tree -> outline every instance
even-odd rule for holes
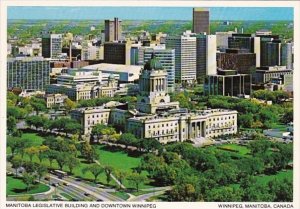
[[[71,110],[76,108],[76,103],[74,102],[68,98],[66,100],[65,98],[64,105],[66,109],[67,113]]]
[[[44,126],[46,123],[47,119],[44,117],[36,115],[32,115],[34,116],[30,116],[26,117],[26,121],[25,119],[27,125],[31,127],[32,126],[33,126],[37,129],[43,127],[44,127]]]
[[[7,129],[8,133],[12,133],[15,132],[16,128],[16,124],[17,122],[16,118],[12,117],[14,116],[9,116],[7,120]]]
[[[243,201],[260,202],[270,202],[274,201],[274,195],[270,193],[269,188],[265,188],[267,187],[258,183],[250,184],[246,187],[245,187],[242,199]]]
[[[87,161],[91,163],[95,161],[94,160],[98,159],[98,154],[95,148],[91,146],[88,142],[83,142],[85,143],[82,143],[81,149],[81,153],[85,158]]]
[[[206,193],[205,196],[205,200],[209,202],[240,202],[242,199],[242,195],[243,193],[241,189],[237,189],[230,187],[216,187],[218,188],[213,188]]]
[[[250,128],[254,122],[253,115],[251,114],[241,114],[240,116],[239,114],[238,121],[239,126],[246,128]]]
[[[16,151],[24,148],[25,142],[24,140],[18,137],[16,137],[8,136],[7,139],[7,144],[9,148],[10,146],[12,155],[13,157]]]
[[[39,115],[39,112],[44,111],[46,111],[47,110],[46,103],[44,99],[40,99],[35,97],[32,97],[30,100],[30,104],[34,110],[35,112],[36,110],[36,115]]]
[[[107,184],[109,184],[111,180],[111,175],[113,171],[113,167],[109,166],[105,166],[104,169],[105,171]]]
[[[133,134],[129,133],[125,133],[121,135],[119,141],[118,139],[118,143],[124,144],[126,147],[127,150],[128,146],[133,145],[133,146],[136,145],[137,141],[136,137]]]
[[[283,115],[280,120],[282,123],[287,124],[291,122],[293,122],[293,109],[290,109],[286,111]]]
[[[162,150],[162,146],[158,140],[153,138],[149,138],[151,139],[141,139],[140,144],[141,142],[141,147],[147,151],[145,152],[152,152],[157,150],[160,151]]]
[[[58,154],[57,152],[56,160],[60,168],[60,170],[63,170],[63,166],[67,164],[68,162],[68,158],[69,154],[65,152],[59,152]]]
[[[153,154],[144,154],[141,161],[141,166],[144,170],[148,171],[150,176],[153,176],[155,171],[160,166],[164,165],[165,163],[164,158],[161,156],[156,156]]]
[[[59,152],[55,150],[49,149],[51,150],[48,150],[43,154],[46,155],[49,160],[50,164],[51,169],[52,167],[53,161],[56,160],[57,155],[58,157]]]
[[[40,183],[41,179],[41,178],[47,174],[48,170],[46,166],[42,164],[37,164],[36,167],[36,173]]]
[[[77,134],[81,132],[81,130],[82,126],[77,122],[73,121],[75,122],[70,122],[65,125],[65,129],[66,135],[69,133],[73,134]]]
[[[189,202],[194,201],[198,201],[202,199],[201,195],[198,194],[194,185],[189,183],[186,183],[182,184],[176,184],[170,192],[170,197],[172,201],[187,201]]]
[[[282,180],[279,180],[275,178],[276,179],[271,180],[268,184],[269,187],[271,192],[275,197],[274,201],[277,202],[289,202],[293,201],[293,184],[291,180],[289,180],[286,178]]]
[[[17,178],[17,172],[19,168],[23,165],[23,159],[19,156],[14,156],[11,161],[12,167],[13,168],[15,169],[15,175]]]
[[[128,176],[128,173],[126,171],[120,170],[115,170],[114,175],[115,173],[115,176],[120,183],[119,185],[120,187],[119,188],[121,189],[121,185],[123,184],[123,180]]]
[[[27,193],[28,191],[30,188],[30,187],[34,182],[36,178],[37,177],[33,174],[29,174],[31,173],[24,172],[23,175],[23,181],[26,185],[26,187]]]
[[[96,181],[99,175],[104,172],[104,170],[100,165],[96,164],[93,164],[89,166],[84,168],[82,171],[84,173],[89,172],[93,174],[94,178],[94,183],[96,183]]]
[[[260,174],[264,169],[264,163],[260,158],[256,157],[252,157],[250,158],[243,158],[237,162],[237,165],[239,169],[240,173],[242,176],[251,175]]]
[[[80,163],[80,162],[75,156],[69,155],[67,159],[66,165],[68,166],[70,173],[73,173],[73,169],[81,164]]]
[[[29,157],[31,162],[32,162],[33,158],[33,156],[38,154],[39,152],[39,151],[38,147],[32,146],[33,147],[29,147],[24,150],[25,152]]]
[[[270,142],[264,139],[260,140],[254,140],[248,144],[249,149],[251,150],[251,154],[254,156],[261,154],[263,154],[267,152],[267,151],[270,147]]]
[[[205,177],[208,178],[213,179],[220,185],[226,185],[236,182],[238,170],[234,163],[221,163],[214,169],[210,169],[204,172]]]
[[[49,148],[49,147],[45,145],[41,145],[37,147],[38,151],[37,157],[38,157],[40,162],[43,160],[41,159],[46,159],[47,157],[47,156],[43,154],[50,149]]]
[[[131,184],[135,186],[137,193],[139,190],[139,186],[144,183],[148,180],[147,177],[137,173],[134,173],[130,174],[127,178],[127,179],[129,182]]]
[[[8,107],[7,110],[7,117],[10,118],[8,117],[13,117],[17,119],[21,119],[25,118],[26,114],[27,113],[25,109],[14,106],[15,107]]]
[[[103,124],[99,124],[95,125],[92,129],[91,135],[92,134],[95,138],[96,136],[97,141],[102,138],[104,139],[108,139],[111,136],[115,134],[116,134],[116,132],[114,128],[110,126],[107,126]]]

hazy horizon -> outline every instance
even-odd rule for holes
[[[111,19],[115,17],[115,16],[123,20],[184,20],[192,20],[192,7],[73,7],[61,7],[39,6],[32,7],[24,6],[15,6],[11,7],[8,7],[8,20],[96,20]],[[224,20],[233,21],[293,21],[294,15],[294,11],[292,7],[209,7],[210,13],[210,20],[215,21],[226,21]]]

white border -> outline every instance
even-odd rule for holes
[[[247,1],[169,1],[171,0],[146,2],[147,1],[108,1],[92,0],[84,1],[73,0],[55,1],[41,1],[33,0],[29,1],[25,0],[0,0],[0,18],[1,22],[0,33],[0,154],[1,161],[0,166],[0,185],[2,185],[0,192],[0,208],[5,208],[6,198],[5,190],[6,186],[5,175],[6,165],[5,167],[6,151],[6,145],[5,141],[6,135],[6,76],[7,36],[6,32],[7,24],[7,7],[10,6],[119,6],[132,6],[145,7],[149,6],[172,7],[294,7],[294,52],[295,56],[294,65],[294,98],[295,102],[294,109],[294,128],[295,132],[294,137],[294,196],[293,208],[300,208],[300,183],[299,179],[300,175],[299,169],[300,151],[299,147],[300,143],[299,138],[300,118],[296,117],[300,115],[299,105],[300,97],[300,93],[299,88],[300,82],[297,82],[299,78],[299,73],[300,35],[300,1]],[[179,203],[164,203],[156,203],[157,208],[161,208],[200,209],[209,209],[218,208],[217,203],[204,203],[200,202],[194,203],[189,203],[185,202]],[[268,203],[272,206],[274,203]]]

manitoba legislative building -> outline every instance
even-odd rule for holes
[[[145,64],[143,69],[139,78],[139,93],[137,100],[136,108],[130,110],[126,104],[115,102],[110,102],[101,106],[75,109],[71,113],[71,117],[80,121],[85,135],[90,135],[93,126],[100,123],[120,127],[122,127],[124,132],[132,133],[137,137],[143,139],[155,138],[162,143],[173,142],[171,141],[201,140],[201,138],[208,138],[217,137],[222,135],[235,134],[237,131],[237,111],[221,109],[212,109],[192,111],[185,108],[180,108],[178,101],[171,102],[167,84],[167,72],[156,57],[152,54],[152,58]]]

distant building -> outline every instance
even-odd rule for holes
[[[80,48],[75,48],[71,47],[71,52],[72,58],[75,58],[72,60],[80,60],[82,59],[81,55],[82,53],[82,49]],[[67,55],[69,58],[70,54],[70,48],[68,47],[63,47],[62,49],[62,53],[68,54]]]
[[[112,74],[116,76],[117,74],[119,77],[119,83],[132,83],[138,81],[140,73],[141,73],[142,66],[126,65],[115,64],[101,63],[102,64],[98,64],[90,65],[82,68],[86,71],[96,72],[100,72],[103,74]]]
[[[57,84],[69,85],[76,84],[88,83],[92,84],[101,83],[101,72],[93,73],[95,72],[87,72],[83,70],[73,69],[68,69],[68,72],[66,73],[61,73],[61,74],[57,76]]]
[[[257,68],[255,73],[253,76],[253,82],[256,84],[264,84],[270,82],[272,78],[277,78],[286,75],[291,75],[293,74],[293,70],[285,68],[287,67],[285,66],[274,66],[270,67],[265,67]]]
[[[213,95],[232,96],[251,95],[252,76],[248,74],[236,74],[235,71],[229,71],[224,70],[217,75],[210,75],[206,77],[204,87],[204,91],[206,95]]]
[[[51,108],[55,106],[56,105],[60,107],[64,106],[64,104],[65,100],[69,97],[68,96],[61,94],[47,94],[43,97],[45,98],[47,108]]]
[[[94,46],[91,44],[85,44],[84,46],[83,44],[81,55],[81,59],[84,60],[96,60],[103,59],[103,52],[104,54],[103,50],[104,50],[103,46]]]
[[[81,124],[83,129],[83,133],[86,135],[91,133],[93,127],[98,124],[106,124],[104,125],[112,124],[117,125],[126,126],[126,119],[133,115],[131,114],[127,111],[121,109],[125,109],[127,105],[119,102],[112,101],[100,106],[93,107],[79,108],[71,111],[70,116],[71,114],[71,118],[78,120]]]
[[[228,48],[233,49],[249,50],[247,51],[250,53],[255,53],[256,55],[256,62],[255,66],[258,67],[262,66],[261,65],[261,41],[260,37],[252,37],[252,35],[250,34],[242,34],[234,33],[233,32],[232,37],[228,37]]]
[[[230,37],[232,37],[232,34],[236,32],[230,31],[226,32],[216,32],[215,35],[216,33],[217,49],[220,49],[218,50],[222,51],[226,49],[229,48],[228,43],[229,36]]]
[[[178,36],[171,36],[167,37],[166,42],[166,47],[169,49],[175,49],[175,81],[180,83],[182,82],[186,82],[190,83],[196,80],[196,71],[197,67],[196,63],[197,51],[197,44],[196,37],[191,37],[191,33],[192,32],[188,31],[183,34],[184,35]]]
[[[108,42],[104,44],[104,62],[106,63],[117,64],[121,64],[130,65],[130,44],[124,43],[123,43]]]
[[[256,36],[267,35],[272,35],[272,31],[266,30],[268,29],[263,29],[256,31],[256,34],[255,32]]]
[[[204,8],[194,8],[193,11],[193,33],[206,33],[208,36],[210,33],[210,21],[209,10]]]
[[[282,43],[281,54],[281,64],[282,66],[286,66],[287,69],[293,69],[293,55],[292,51],[293,47],[293,43],[284,43],[283,45]]]
[[[275,77],[271,79],[268,83],[264,84],[264,88],[270,91],[274,91],[281,90],[288,92],[293,92],[293,74],[287,74],[283,75],[278,76],[280,77]]]
[[[248,50],[231,49],[227,49],[225,53],[217,53],[217,67],[226,70],[236,70],[238,73],[243,74],[250,74],[255,72],[256,66],[256,55],[257,54],[248,52]]]
[[[44,59],[40,57],[25,57],[23,58],[8,59],[7,64],[7,88],[10,89],[15,87],[19,87],[23,90],[33,90],[31,91],[44,90],[50,83],[50,63]]]
[[[261,53],[260,52],[261,60],[261,65],[262,67],[267,66],[280,66],[281,64],[281,40],[280,40],[278,35],[257,35],[260,37]]]
[[[108,81],[107,85],[103,85],[90,83],[81,83],[77,84],[75,83],[70,85],[62,84],[52,84],[47,86],[46,93],[49,94],[59,94],[63,93],[67,95],[72,101],[86,100],[103,97],[114,97],[117,89],[117,82],[114,77],[115,76],[111,76]]]
[[[42,38],[42,56],[45,58],[50,58],[57,59],[62,53],[62,34],[44,34]]]
[[[198,83],[203,84],[204,80],[207,75],[213,75],[217,73],[217,64],[216,59],[217,47],[216,36],[214,35],[210,35],[198,34],[200,35],[196,35],[196,56],[197,54],[196,63],[196,76]]]
[[[116,41],[120,40],[122,32],[122,21],[119,21],[118,18],[114,18],[114,20],[105,20],[105,41],[108,42]]]

